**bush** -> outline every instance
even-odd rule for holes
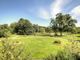
[[[0,60],[20,60],[22,58],[20,57],[22,52],[23,52],[23,48],[21,46],[19,42],[17,42],[11,43],[9,40],[5,39],[6,40],[1,40],[0,43],[1,44],[0,51]]]
[[[78,40],[72,40],[70,45],[67,45],[65,49],[68,49],[73,56],[74,56],[75,60],[80,60],[80,41]]]
[[[56,40],[52,43],[55,44],[61,44],[61,41],[60,40]]]
[[[45,28],[41,27],[39,29],[40,34],[41,33],[45,33]]]
[[[80,33],[80,27],[77,27],[76,30],[79,35]]]
[[[2,24],[4,25],[0,25],[0,37],[8,37],[10,33],[10,31],[8,25],[9,24]]]
[[[5,29],[0,28],[0,37],[8,37],[9,36],[8,32],[9,33],[8,29],[3,28]]]
[[[31,54],[30,53],[26,53],[22,51],[26,51],[25,50],[23,46],[22,42],[16,41],[11,41],[8,39],[2,39],[4,40],[0,40],[0,60],[27,60],[32,59],[31,56]]]

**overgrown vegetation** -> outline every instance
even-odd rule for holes
[[[63,48],[64,48],[62,51],[58,51],[56,55],[53,54],[50,54],[47,58],[44,58],[43,60],[80,60],[80,46],[79,45],[80,45],[80,42],[79,42],[80,40],[70,40],[68,42],[66,45],[65,44]],[[59,41],[56,41],[59,42]],[[55,41],[54,42],[55,42]],[[54,44],[55,44],[55,43]]]
[[[9,35],[7,34],[10,34],[9,28],[7,24],[3,24],[5,25],[0,25],[0,37],[8,37]]]
[[[77,23],[76,19],[73,19],[71,15],[70,17],[70,14],[66,14],[58,13],[55,18],[56,19],[52,18],[51,19],[50,26],[46,27],[42,26],[40,26],[37,24],[32,24],[28,19],[20,18],[18,22],[14,22],[10,24],[10,26],[7,25],[9,24],[6,24],[0,25],[0,37],[5,37],[9,36],[10,32],[13,34],[24,35],[34,35],[32,34],[36,35],[36,33],[43,33],[41,34],[46,33],[50,33],[48,34],[53,33],[55,33],[55,36],[59,35],[58,34],[59,32],[61,37],[63,34],[61,33],[65,32],[74,33],[79,33],[80,29],[78,26],[77,28],[75,24]]]
[[[0,45],[0,60],[22,60],[21,53],[22,55],[23,49],[21,46],[21,43],[20,42],[16,42],[16,41],[13,43],[12,44],[9,40],[8,42],[8,39],[3,39],[5,40],[1,40],[0,43],[1,47]]]
[[[28,54],[24,55],[26,53],[22,52],[25,50],[23,46],[22,42],[18,41],[12,42],[14,41],[11,41],[6,38],[7,39],[0,40],[0,60],[27,60],[32,57],[28,57],[31,55],[27,53]]]
[[[0,60],[33,60],[31,59],[35,60],[39,60],[37,59],[44,60],[80,60],[80,46],[79,46],[80,44],[80,27],[76,27],[76,25],[74,25],[78,22],[76,20],[72,18],[69,14],[66,14],[58,13],[55,18],[56,19],[52,18],[51,21],[50,26],[46,27],[42,26],[40,26],[37,24],[32,24],[28,19],[20,18],[18,22],[14,22],[10,24],[10,26],[7,25],[9,24],[6,24],[0,25],[0,55]],[[24,47],[25,45],[26,51],[23,47],[22,42],[24,42]],[[1,38],[2,37],[4,37],[8,39]],[[32,54],[27,54],[26,52],[30,53]],[[15,39],[14,41],[13,43],[13,39]],[[64,32],[64,37],[63,35]],[[54,34],[55,36],[52,35]],[[79,35],[77,35],[78,33]],[[27,48],[28,46],[28,50]]]

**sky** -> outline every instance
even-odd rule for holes
[[[55,18],[56,14],[59,13],[66,13],[71,14],[71,15],[75,20],[76,18],[78,23],[75,25],[80,26],[80,0],[0,0],[0,24],[10,24],[14,22],[17,22],[20,18],[24,18],[30,20],[33,24],[37,24],[43,26],[49,26],[50,20],[50,18]]]

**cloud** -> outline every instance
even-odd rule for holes
[[[56,1],[52,3],[51,6],[51,14],[53,18],[57,13],[58,13],[62,11],[61,6],[62,8],[61,3],[63,3],[57,0],[54,0]]]
[[[78,23],[77,22],[77,26],[80,26],[80,5],[79,5],[75,7],[70,11],[70,13],[73,17],[73,18],[77,19]]]
[[[71,10],[71,14],[74,15],[76,16],[74,17],[79,17],[80,15],[80,5],[76,7]]]
[[[43,19],[47,19],[46,20],[50,19],[50,17],[49,13],[46,9],[42,8],[39,8],[38,12],[38,16]]]
[[[46,10],[46,9],[41,7],[41,8],[38,9],[38,16],[43,19],[49,20],[51,17],[55,17],[56,14],[62,12],[62,7],[66,5],[68,2],[69,1],[71,0],[55,0],[50,4],[50,5],[49,9],[51,10]],[[65,1],[65,3],[63,2]]]
[[[55,17],[56,14],[62,12],[64,10],[62,10],[64,6],[70,2],[72,0],[55,0],[54,2],[53,0],[53,4],[52,2],[50,9],[51,7],[51,16],[54,17]]]

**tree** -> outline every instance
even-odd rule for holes
[[[10,30],[13,35],[16,31],[16,29],[15,29],[17,25],[17,23],[15,22],[13,23],[11,23],[10,26]]]
[[[3,24],[2,27],[6,29],[8,29],[8,24]]]
[[[51,18],[51,20],[50,25],[55,34],[56,37],[57,35],[58,29],[58,25],[56,21],[57,20],[55,20]]]
[[[33,28],[32,24],[29,20],[21,18],[20,19],[17,23],[16,23],[12,25],[14,29],[13,31],[18,34],[21,35],[28,35],[33,33]]]
[[[58,13],[56,16],[56,20],[58,27],[58,31],[59,31],[61,36],[62,36],[62,32],[64,27],[65,21],[63,18],[64,18],[64,15],[62,13]]]
[[[65,14],[63,18],[64,18],[65,21],[64,26],[64,30],[65,30],[72,33],[77,31],[74,30],[76,30],[76,26],[75,23],[77,23],[77,20],[72,18],[69,14]]]
[[[45,32],[50,33],[52,32],[52,29],[50,27],[46,27],[45,30]]]
[[[34,32],[39,32],[39,28],[38,24],[34,24],[33,26]]]
[[[55,33],[55,34],[59,31],[60,32],[60,36],[62,36],[62,32],[64,31],[68,31],[72,32],[75,28],[76,25],[74,24],[78,22],[69,15],[70,14],[64,14],[64,15],[61,13],[59,13],[57,14],[55,19],[52,18],[51,21],[51,26]]]

